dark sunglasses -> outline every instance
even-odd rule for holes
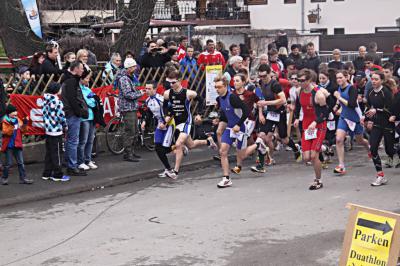
[[[259,78],[265,78],[269,75],[258,75]]]
[[[297,79],[298,82],[306,82],[308,80],[304,79]]]

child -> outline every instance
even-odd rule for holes
[[[56,83],[49,84],[48,91],[44,94],[44,104],[42,109],[45,126],[46,142],[45,168],[41,179],[47,180],[60,181],[64,182],[70,180],[70,176],[64,176],[62,170],[61,156],[62,148],[62,140],[63,130],[67,130],[67,125],[65,115],[63,109],[63,104],[61,100],[59,100],[58,95],[60,91],[60,85]]]
[[[20,180],[20,184],[32,184],[33,180],[26,178],[22,149],[23,149],[22,134],[26,131],[28,120],[25,118],[22,122],[17,116],[17,108],[10,104],[6,109],[6,115],[3,120],[2,125],[2,132],[3,136],[2,147],[1,151],[5,153],[6,157],[2,179],[2,185],[8,185],[8,181],[9,169],[12,163],[12,155],[15,159],[17,161]]]

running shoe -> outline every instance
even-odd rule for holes
[[[235,167],[231,169],[231,172],[236,174],[240,174],[242,167],[240,166],[235,166]]]
[[[168,170],[169,169],[165,169],[163,172],[158,174],[158,177],[162,178],[166,177],[166,173]]]
[[[224,176],[222,179],[217,185],[218,188],[223,188],[227,187],[232,186],[232,183],[231,179],[228,178]]]
[[[322,169],[326,170],[326,169],[330,168],[329,167],[326,161],[322,162],[321,161],[321,165]]]
[[[178,177],[177,173],[173,170],[167,170],[165,173],[166,177],[168,177],[174,180],[176,180]]]
[[[98,168],[98,166],[92,161],[90,161],[87,165],[89,168],[93,170]]]
[[[302,161],[302,153],[299,151],[294,154],[295,155],[295,159],[297,163],[303,162]]]
[[[262,154],[264,155],[268,153],[269,149],[268,148],[265,144],[263,140],[259,137],[257,138],[255,143],[258,144],[258,151]]]
[[[47,176],[42,176],[43,181],[44,180],[48,180],[52,178],[53,177]]]
[[[253,166],[251,167],[251,171],[259,173],[265,173],[266,171],[264,167],[259,164],[257,166]]]
[[[377,172],[377,176],[374,182],[370,184],[372,185],[370,186],[380,186],[384,185],[389,181],[384,177],[384,173],[383,172],[379,172],[378,174]]]
[[[343,167],[337,166],[333,171],[335,174],[344,175],[346,174],[346,169]]]
[[[313,183],[310,185],[309,190],[317,190],[323,187],[322,181],[321,183],[320,180],[316,179],[315,179]]]
[[[209,147],[213,149],[213,150],[217,150],[218,149],[218,145],[217,145],[212,137],[208,137],[207,140],[208,140],[210,144]]]
[[[218,161],[222,160],[221,159],[220,155],[214,155],[213,158],[214,160]]]
[[[90,167],[87,165],[83,163],[79,165],[78,168],[79,169],[86,171],[90,170]]]
[[[276,164],[276,162],[272,157],[268,156],[267,156],[265,160],[265,163],[267,166],[271,166]]]
[[[70,176],[65,176],[65,175],[59,178],[57,178],[51,177],[52,180],[56,182],[65,182],[70,181],[71,177],[70,179]]]

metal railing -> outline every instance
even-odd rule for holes
[[[341,51],[341,60],[344,62],[352,62],[359,56],[359,52],[357,51]],[[322,63],[328,63],[333,60],[333,58],[332,51],[319,51],[319,55]],[[383,52],[377,52],[377,55],[381,57],[382,59],[383,55]]]

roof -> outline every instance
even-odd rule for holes
[[[196,23],[183,21],[162,20],[152,20],[154,19],[150,20],[150,28],[169,27],[179,27],[193,25],[193,26],[197,25]],[[91,28],[95,29],[104,28],[120,28],[124,25],[124,21],[115,21],[117,22],[104,23],[91,25]]]

